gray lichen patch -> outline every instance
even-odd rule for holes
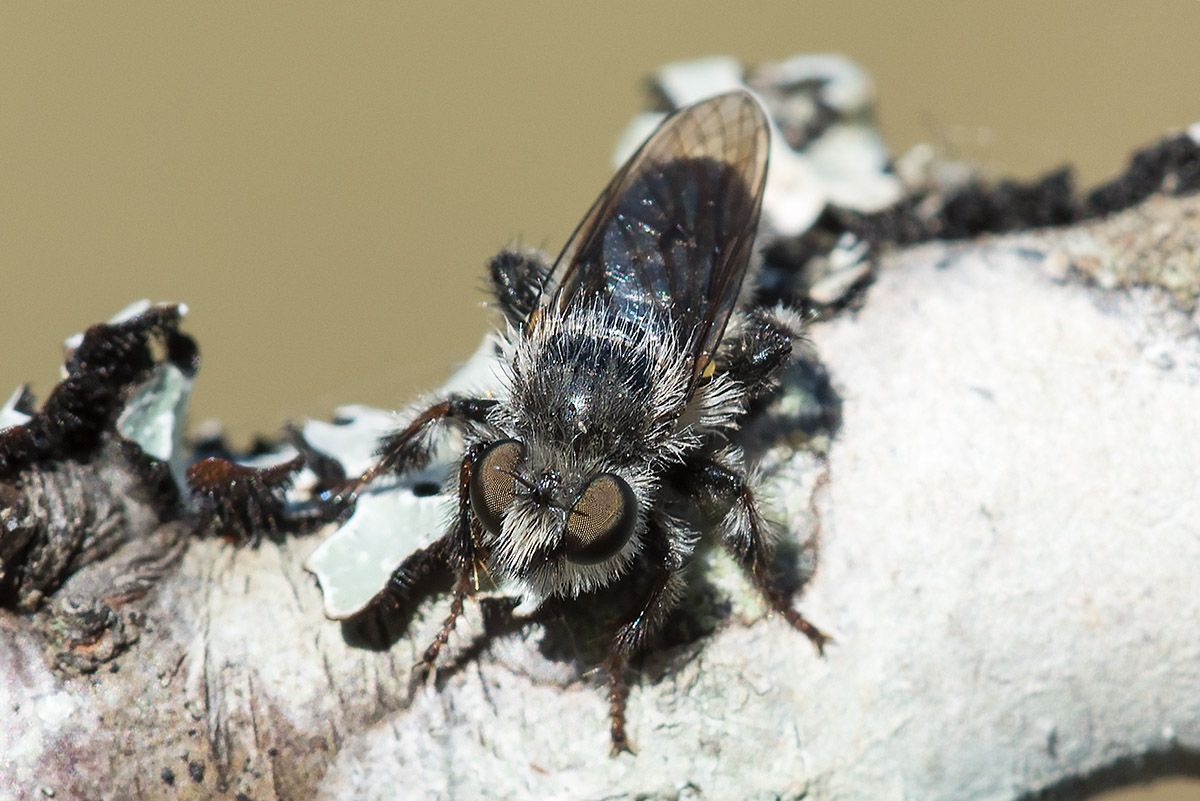
[[[1073,231],[1052,255],[1047,268],[1061,274],[1073,273],[1105,289],[1125,289],[1133,287],[1158,287],[1168,292],[1179,306],[1188,313],[1194,311],[1200,298],[1200,195],[1174,200],[1156,196],[1133,208]]]

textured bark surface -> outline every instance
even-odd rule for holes
[[[352,629],[322,617],[320,591],[301,565],[320,537],[239,549],[216,540],[194,540],[177,566],[139,605],[140,641],[93,675],[53,673],[28,618],[0,613],[0,789],[16,799],[52,791],[55,798],[637,798],[1006,799],[1047,788],[1073,793],[1077,777],[1099,776],[1098,785],[1198,769],[1200,736],[1200,347],[1192,296],[1139,282],[1199,269],[1200,200],[1151,200],[1112,219],[1073,228],[949,246],[931,245],[888,256],[861,309],[812,326],[809,334],[843,399],[843,425],[824,462],[803,454],[782,460],[773,484],[790,538],[808,538],[819,520],[819,561],[797,605],[837,639],[823,658],[782,621],[764,617],[748,585],[719,558],[699,573],[731,602],[715,604],[716,632],[649,658],[631,696],[629,723],[639,754],[609,758],[605,701],[590,663],[562,653],[563,636],[536,625],[483,643],[432,686],[410,684],[410,668],[446,613],[445,598],[420,606],[409,631],[385,651],[363,647]],[[483,623],[473,604],[447,655],[464,654]]]

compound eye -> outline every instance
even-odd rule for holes
[[[625,481],[613,474],[601,474],[593,479],[568,514],[565,536],[565,556],[572,563],[587,565],[602,562],[619,552],[633,534],[637,520],[637,502],[634,493]]]
[[[473,465],[469,483],[469,499],[472,511],[486,529],[495,535],[500,533],[503,517],[515,496],[517,468],[525,454],[525,447],[520,441],[508,439],[499,441],[490,445]]]

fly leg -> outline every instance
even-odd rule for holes
[[[614,648],[610,653],[605,665],[608,672],[608,693],[611,747],[610,754],[614,757],[622,753],[636,754],[629,740],[626,729],[626,711],[630,687],[626,673],[628,656]]]
[[[483,557],[474,528],[469,498],[469,487],[474,463],[484,448],[478,444],[468,449],[460,464],[458,487],[458,505],[453,527],[437,544],[442,560],[457,576],[452,594],[451,609],[438,634],[425,651],[416,668],[428,675],[432,674],[438,655],[447,642],[463,610],[466,597],[479,588],[479,571],[484,568]],[[397,574],[393,574],[393,582],[403,581],[405,577],[397,578]]]
[[[402,473],[427,466],[431,455],[434,436],[441,427],[448,425],[467,428],[474,424],[484,424],[490,410],[497,404],[496,400],[453,396],[430,407],[416,417],[407,427],[381,439],[378,451],[379,461],[346,487],[350,494],[355,494],[365,484],[384,473]]]
[[[790,597],[779,589],[771,575],[770,568],[774,551],[767,525],[760,512],[752,490],[742,475],[710,458],[694,457],[681,469],[673,472],[671,479],[694,499],[702,515],[718,524],[721,534],[721,544],[743,568],[760,592],[767,605],[808,638],[820,654],[831,638],[793,608]]]
[[[608,672],[611,752],[614,756],[623,752],[634,753],[626,731],[626,709],[630,688],[626,674],[629,660],[641,650],[650,636],[660,629],[668,613],[675,607],[682,589],[681,567],[672,566],[664,553],[649,554],[657,558],[658,564],[647,586],[635,605],[629,610],[616,630],[605,665]],[[651,520],[646,542],[649,550],[657,543],[662,543],[666,535],[655,520]]]

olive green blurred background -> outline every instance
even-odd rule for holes
[[[203,361],[192,419],[220,418],[236,442],[352,401],[394,407],[438,385],[495,319],[482,305],[482,265],[489,255],[515,238],[556,251],[607,179],[610,148],[630,115],[644,106],[643,77],[661,63],[724,52],[751,63],[806,52],[843,51],[870,70],[878,85],[882,128],[895,153],[929,140],[948,154],[983,161],[994,174],[1028,177],[1070,160],[1088,185],[1122,168],[1131,149],[1200,118],[1197,60],[1200,3],[776,3],[748,4],[611,2],[592,10],[574,4],[166,4],[2,4],[0,12],[0,395],[26,380],[42,398],[56,379],[61,339],[140,297],[189,303],[186,327],[200,342]],[[1200,785],[1176,783],[1159,798],[1200,798]]]
[[[392,407],[438,384],[456,360],[464,358],[495,318],[481,306],[483,261],[512,238],[557,250],[607,179],[612,142],[645,98],[642,78],[662,62],[726,52],[753,63],[803,52],[842,51],[868,68],[878,82],[882,127],[895,152],[932,140],[950,154],[985,161],[996,173],[1029,176],[1071,160],[1089,184],[1122,167],[1131,148],[1200,118],[1196,49],[1200,4],[838,4],[768,3],[734,14],[728,4],[606,3],[603,10],[525,2],[502,4],[215,5],[209,4],[2,4],[0,21],[0,392],[28,380],[42,398],[56,376],[62,338],[140,297],[187,302],[203,359],[193,418],[220,417],[236,440],[353,401]]]

